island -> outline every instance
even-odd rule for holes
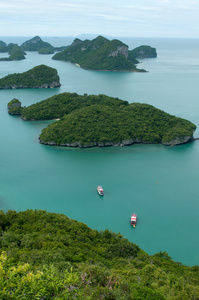
[[[51,59],[58,60],[68,61],[77,65],[84,69],[91,70],[121,71],[128,71],[145,72],[145,70],[136,68],[136,65],[140,62],[135,58],[140,51],[134,51],[136,52],[129,51],[128,46],[122,42],[116,39],[110,40],[102,36],[98,36],[98,37],[92,40],[81,40],[76,38],[71,45],[66,48],[65,50],[55,54]],[[151,48],[150,46],[142,46],[139,50],[145,54],[145,58],[149,54],[153,53],[155,58],[157,55],[155,48]]]
[[[13,99],[9,102],[7,106],[8,108],[8,113],[12,115],[21,115],[22,108],[21,106],[21,102],[17,99],[15,98]]]
[[[6,212],[0,211],[0,226],[1,230],[0,243],[0,268],[1,272],[0,291],[1,299],[75,299],[79,300],[88,299],[93,300],[102,299],[113,300],[130,299],[166,300],[193,300],[199,299],[199,266],[190,267],[178,262],[173,261],[167,252],[161,251],[152,255],[148,254],[137,245],[118,233],[117,234],[107,229],[102,231],[92,229],[85,224],[72,219],[63,214],[49,212],[42,210],[29,210],[17,212],[11,209]]]
[[[150,46],[146,45],[142,45],[142,46],[137,47],[134,49],[130,51],[129,52],[130,55],[134,55],[132,56],[135,57],[139,59],[148,58],[156,58],[157,56],[156,48],[154,48]]]
[[[8,75],[0,79],[0,89],[15,89],[34,88],[56,88],[61,86],[59,77],[56,69],[50,67],[45,65],[39,65],[25,72],[21,73],[17,73]]]
[[[61,119],[55,121],[42,130],[39,140],[42,144],[54,146],[77,147],[85,148],[90,147],[123,146],[131,145],[135,143],[150,144],[161,144],[173,146],[193,140],[193,134],[196,129],[195,125],[189,121],[169,114],[148,104],[142,103],[130,103],[117,98],[111,97],[104,95],[79,95],[76,93],[62,93],[39,102],[28,107],[22,108],[20,117],[24,120],[46,120]]]
[[[0,47],[5,47],[7,44],[3,41],[0,40]]]
[[[9,57],[4,58],[0,58],[0,61],[6,61],[21,60],[25,59],[25,57],[26,53],[16,44],[11,43],[7,46],[8,45],[2,46],[0,48],[0,52],[3,53],[7,53],[7,52],[9,53]]]
[[[39,36],[36,36],[26,41],[20,46],[22,50],[27,51],[41,51],[41,49],[46,49],[45,52],[46,52],[48,48],[48,52],[53,53],[54,53],[54,47],[49,43],[43,41]]]

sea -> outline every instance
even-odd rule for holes
[[[161,145],[145,145],[137,144],[126,147],[91,148],[85,149],[48,146],[40,144],[38,138],[42,129],[53,121],[24,121],[18,116],[12,116],[8,114],[7,104],[15,97],[22,102],[22,106],[27,106],[63,92],[75,92],[79,94],[104,94],[132,102],[137,102],[150,104],[170,114],[190,120],[197,126],[194,137],[199,138],[199,39],[139,38],[117,38],[128,45],[130,50],[141,45],[149,45],[157,49],[157,58],[146,59],[140,60],[138,67],[146,69],[147,73],[94,71],[84,70],[72,63],[52,60],[52,55],[40,55],[35,52],[27,52],[26,59],[21,61],[0,61],[0,78],[10,74],[24,72],[40,64],[44,64],[57,69],[62,86],[57,89],[34,89],[0,90],[0,209],[5,212],[9,210],[22,211],[29,209],[65,214],[70,218],[86,224],[93,229],[101,231],[108,229],[113,232],[119,233],[151,255],[161,251],[166,251],[173,260],[189,266],[199,265],[199,141],[195,140],[189,143],[173,147]],[[54,46],[69,46],[75,37],[40,37],[45,41],[50,43]],[[20,45],[32,37],[9,37],[1,36],[0,40],[9,43],[16,43]],[[133,212],[137,213],[137,225],[134,229],[130,224],[130,217]],[[95,189],[100,184],[104,189],[104,196],[100,197]],[[9,55],[0,53],[0,57],[5,57]]]

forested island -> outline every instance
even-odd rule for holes
[[[0,41],[0,53],[7,53],[11,56],[4,58],[0,58],[0,61],[20,60],[25,59],[26,51],[35,51],[39,54],[53,54],[57,52],[52,58],[56,60],[62,60],[74,63],[85,69],[94,70],[123,71],[128,71],[145,72],[145,69],[138,69],[136,65],[140,62],[136,59],[153,58],[157,57],[156,49],[147,45],[143,45],[129,51],[129,46],[117,39],[110,40],[102,36],[99,36],[92,40],[87,39],[83,41],[77,38],[73,42],[71,45],[59,47],[54,47],[49,43],[42,40],[39,36],[36,36],[26,41],[19,46],[16,44],[11,43],[7,46],[5,42]]]
[[[9,45],[3,44],[1,42],[0,47],[0,53],[8,53],[9,55],[9,57],[0,58],[0,61],[6,61],[21,60],[25,59],[25,57],[26,53],[16,44],[10,43]]]
[[[8,75],[0,79],[0,89],[15,89],[34,88],[54,88],[59,87],[61,86],[59,77],[56,69],[49,67],[45,65],[39,65],[25,72],[21,73],[17,73]]]
[[[73,220],[62,214],[51,213],[41,210],[28,210],[21,212],[10,210],[5,213],[0,210],[0,228],[1,232],[0,239],[0,272],[1,276],[0,285],[0,299],[27,299],[31,300],[40,299],[88,299],[92,300],[101,299],[112,299],[119,300],[123,299],[174,300],[194,300],[199,298],[199,266],[189,267],[173,261],[166,252],[160,252],[150,256],[138,246],[124,238],[121,234],[116,234],[108,230],[102,231],[92,230],[85,224]]]
[[[145,70],[136,68],[136,65],[140,62],[138,62],[137,58],[157,57],[156,49],[149,46],[140,46],[139,49],[135,49],[130,51],[128,50],[128,46],[122,42],[116,39],[110,40],[102,36],[98,36],[98,37],[92,40],[87,40],[83,41],[79,39],[75,39],[73,43],[63,51],[55,54],[52,58],[56,60],[62,60],[71,62],[77,64],[84,69],[93,70],[123,71],[130,71],[145,72]]]
[[[25,108],[18,108],[14,107],[9,109],[9,113],[14,113],[21,114],[22,119],[27,120],[46,120],[61,119],[54,122],[43,129],[39,139],[41,143],[48,145],[52,145],[72,147],[80,147],[84,148],[88,147],[121,146],[125,146],[137,143],[145,143],[155,144],[160,143],[166,145],[175,145],[185,143],[192,139],[196,126],[187,120],[173,116],[148,104],[136,103],[132,103],[104,95],[79,95],[76,93],[63,93],[54,96]]]

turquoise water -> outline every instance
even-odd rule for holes
[[[14,97],[19,99],[26,106],[47,98],[57,93],[72,92],[94,94],[105,94],[133,102],[142,102],[151,104],[170,113],[190,120],[199,127],[199,87],[198,83],[199,67],[199,40],[151,39],[130,39],[122,39],[131,49],[142,44],[149,44],[157,49],[158,55],[157,59],[149,59],[142,61],[141,66],[150,72],[144,74],[125,72],[103,72],[85,71],[69,63],[51,60],[51,55],[43,56],[36,53],[28,53],[26,60],[15,62],[0,62],[0,77],[17,72],[22,72],[42,63],[56,68],[60,76],[62,85],[61,89],[38,90],[0,90],[0,135],[1,139],[0,156],[0,209],[6,210],[13,209],[17,211],[29,209],[44,209],[51,212],[63,213],[72,218],[85,223],[92,228],[100,230],[109,229],[117,233],[119,232],[150,254],[165,250],[174,260],[190,265],[199,264],[199,241],[198,237],[199,221],[199,199],[198,195],[199,165],[199,141],[171,148],[160,145],[136,145],[119,148],[103,148],[81,149],[50,147],[38,143],[38,137],[41,131],[49,122],[24,122],[19,117],[7,115],[7,103]],[[130,214],[135,211],[138,216],[138,223],[136,228],[130,227]],[[64,45],[65,38],[45,38],[54,45]],[[106,192],[103,198],[96,193],[96,188],[100,183]],[[9,42],[17,42],[13,39],[0,39]],[[198,137],[198,129],[194,136]]]

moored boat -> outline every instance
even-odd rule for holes
[[[137,222],[137,214],[133,213],[131,216],[131,221],[130,222],[133,227],[135,227]]]
[[[103,196],[101,195],[104,195],[104,191],[102,187],[101,186],[97,186],[97,193],[98,191],[99,195]]]

